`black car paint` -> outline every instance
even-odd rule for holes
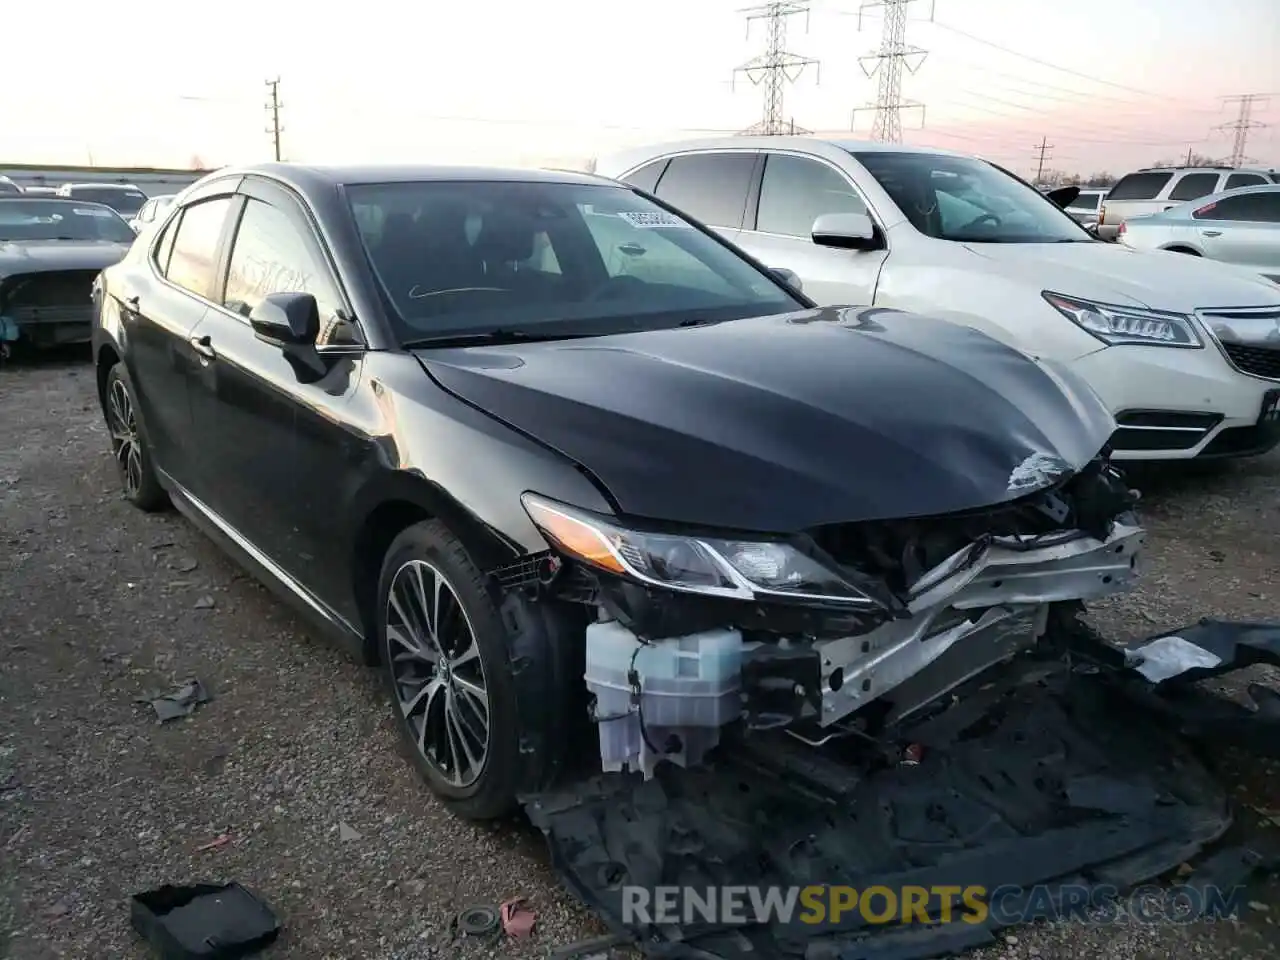
[[[1053,377],[1025,357],[972,333],[880,312],[840,317],[819,313],[563,343],[409,352],[399,350],[343,194],[342,183],[420,179],[421,168],[326,171],[267,163],[246,171],[212,174],[173,204],[154,233],[105,277],[103,305],[93,339],[100,377],[122,358],[136,386],[144,434],[178,507],[320,625],[356,646],[372,634],[372,584],[382,557],[369,551],[384,523],[425,514],[440,518],[461,538],[479,567],[488,570],[547,548],[518,499],[526,489],[597,513],[633,508],[652,518],[784,532],[819,517],[849,521],[897,505],[912,514],[1006,500],[1008,473],[1027,452],[1052,452],[1077,467],[1104,446],[1111,420],[1086,388]],[[327,374],[301,378],[280,349],[257,338],[242,316],[172,285],[155,271],[151,247],[188,203],[236,191],[266,190],[293,199],[362,331],[365,346],[323,348]],[[464,170],[431,176],[481,179],[572,179],[578,175]],[[218,257],[224,279],[233,215],[223,231]],[[770,466],[771,457],[799,457],[798,465]],[[568,436],[571,424],[587,429],[582,439]],[[611,375],[613,391],[590,366]]]
[[[825,308],[796,314],[571,341],[418,353],[435,379],[455,394],[553,447],[598,477],[624,515],[660,521],[771,533],[790,532],[826,523],[939,515],[999,503],[1020,495],[1009,479],[1022,462],[1037,453],[1051,456],[1077,470],[1096,455],[1115,427],[1110,413],[1088,386],[1064,370],[1053,372],[1010,347],[967,327],[886,309]]]

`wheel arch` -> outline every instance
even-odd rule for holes
[[[485,572],[513,561],[525,552],[522,548],[485,523],[443,488],[418,473],[398,471],[385,474],[367,488],[358,501],[350,551],[352,591],[364,636],[363,653],[367,664],[377,664],[379,657],[376,640],[377,590],[383,560],[391,544],[402,531],[417,523],[432,520],[439,520],[461,541],[474,563]]]
[[[1160,248],[1163,250],[1187,255],[1200,256],[1204,256],[1199,250],[1183,241],[1178,241]]]

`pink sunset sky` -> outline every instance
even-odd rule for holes
[[[258,0],[221,0],[213,12],[187,13],[159,0],[119,0],[107,10],[77,11],[75,31],[58,32],[55,59],[44,44],[7,45],[0,162],[188,165],[197,158],[209,166],[269,158],[265,79],[281,77],[285,158],[302,161],[424,161],[575,164],[621,146],[742,129],[760,118],[762,91],[742,78],[731,84],[732,68],[764,50],[765,24],[745,24],[742,0],[566,0],[409,3],[373,0],[331,8]],[[1275,0],[1082,0],[935,0],[916,0],[907,40],[930,53],[904,84],[904,96],[928,107],[904,113],[904,141],[975,152],[1025,174],[1035,172],[1034,148],[1044,136],[1053,146],[1045,167],[1086,174],[1104,169],[1115,173],[1193,152],[1219,159],[1230,155],[1231,133],[1211,129],[1236,118],[1223,96],[1271,92],[1254,117],[1277,125],[1251,131],[1247,153],[1263,165],[1280,167],[1280,3]],[[877,80],[864,76],[857,58],[879,47],[883,8],[869,9],[859,29],[858,0],[813,0],[811,16],[788,21],[788,49],[821,60],[787,89],[786,110],[803,128],[848,135],[852,108],[874,100]],[[871,113],[858,113],[856,130],[869,136]]]

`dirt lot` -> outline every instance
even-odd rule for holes
[[[595,921],[556,885],[538,837],[520,823],[480,829],[454,820],[432,799],[397,752],[381,689],[374,675],[305,635],[298,621],[173,513],[145,517],[119,500],[88,363],[75,356],[0,370],[0,957],[93,959],[147,956],[128,930],[127,895],[166,882],[235,878],[259,890],[284,918],[286,933],[271,955],[279,958],[405,960],[422,957],[540,956],[551,946],[601,932]],[[1096,613],[1102,627],[1129,635],[1147,634],[1206,615],[1271,619],[1280,614],[1280,456],[1218,470],[1179,471],[1148,492],[1145,519],[1152,533],[1152,572],[1139,592]],[[1280,957],[1280,889],[1272,884],[1239,921],[1176,927],[1085,928],[1074,924],[1022,929],[983,956],[1057,958]],[[460,907],[525,895],[540,915],[532,944],[485,946],[448,941],[449,921]],[[159,727],[135,698],[193,676],[208,683],[216,697],[190,718]],[[1241,797],[1254,805],[1280,807],[1280,772],[1253,763],[1242,776]],[[203,853],[196,848],[225,834],[230,843]]]

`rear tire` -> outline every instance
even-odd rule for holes
[[[145,512],[156,512],[169,504],[168,496],[160,484],[137,412],[136,395],[124,363],[118,361],[108,372],[104,386],[102,406],[111,439],[111,448],[124,499]]]
[[[504,816],[515,809],[519,775],[519,719],[505,626],[482,575],[459,540],[439,521],[425,521],[407,528],[392,542],[384,560],[378,587],[377,638],[393,716],[414,765],[433,792],[456,814],[468,820],[488,820]]]

